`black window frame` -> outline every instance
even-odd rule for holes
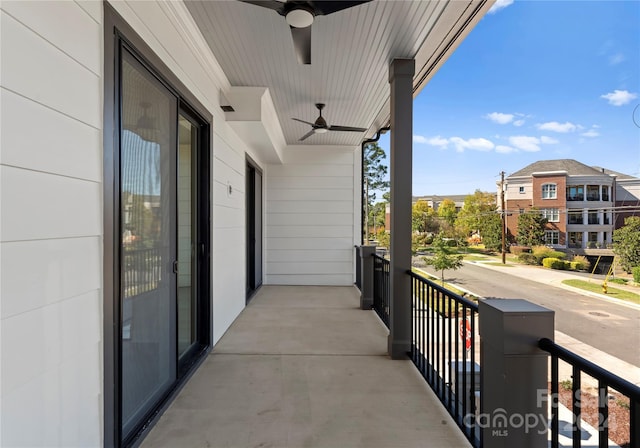
[[[210,188],[212,147],[211,134],[213,116],[206,108],[172,72],[123,18],[107,2],[103,2],[104,40],[103,161],[103,391],[103,445],[117,448],[136,444],[144,437],[196,368],[206,357],[211,348],[211,241],[211,193]],[[120,326],[120,299],[119,295],[120,273],[120,251],[119,220],[120,216],[119,181],[120,176],[119,141],[120,92],[119,85],[121,52],[123,48],[132,53],[161,82],[178,97],[178,112],[185,112],[192,117],[196,117],[201,124],[202,151],[198,151],[198,163],[202,167],[199,184],[206,185],[198,199],[199,216],[197,225],[203,230],[201,269],[206,274],[201,291],[202,298],[200,311],[202,319],[198,332],[202,342],[200,349],[187,366],[182,366],[178,372],[178,380],[149,416],[127,440],[122,440],[120,395],[121,391]]]

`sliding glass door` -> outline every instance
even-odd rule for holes
[[[168,84],[164,82],[132,51],[123,45],[120,54],[119,216],[119,312],[117,317],[119,332],[119,414],[121,441],[126,446],[185,375],[208,344],[208,268],[209,236],[208,153],[205,149],[207,126]]]

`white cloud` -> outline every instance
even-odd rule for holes
[[[505,8],[510,5],[515,1],[513,0],[497,0],[491,8],[489,9],[488,14],[493,14]]]
[[[599,136],[600,134],[595,130],[595,126],[594,129],[591,129],[579,135],[586,137],[594,138]]]
[[[523,151],[530,152],[537,152],[541,150],[540,146],[541,140],[535,137],[525,136],[513,136],[509,138],[509,143],[516,148]]]
[[[501,124],[505,124],[509,123],[513,120],[514,116],[513,114],[507,114],[496,112],[492,112],[492,113],[485,115],[484,118],[488,119],[496,123]]]
[[[513,122],[513,125],[517,127],[519,127],[523,125],[524,125],[525,121],[526,120],[519,119],[521,120],[517,120]]]
[[[417,143],[421,143],[423,144],[427,143],[427,141],[426,137],[419,135],[413,135],[413,142]]]
[[[463,139],[459,137],[450,137],[450,142],[454,144],[457,152],[462,152],[466,149],[482,151],[489,151],[493,149],[495,145],[490,141],[486,139],[482,138],[471,138],[467,140]]]
[[[538,129],[551,131],[561,133],[573,132],[579,127],[574,124],[569,122],[561,123],[553,121],[553,122],[542,123],[537,125]]]
[[[510,153],[518,151],[514,148],[509,146],[503,145],[498,145],[495,147],[495,151],[498,153]]]
[[[545,136],[541,136],[540,138],[540,142],[544,144],[556,144],[560,142],[556,139],[549,137]]]
[[[420,135],[414,135],[412,140],[416,143],[425,144],[442,148],[446,148],[449,144],[449,140],[438,135],[438,136],[428,138]]]
[[[624,55],[621,53],[617,53],[615,54],[610,56],[609,59],[609,64],[612,65],[616,65],[622,62],[626,59]]]
[[[605,94],[600,97],[608,100],[609,104],[616,106],[621,106],[626,104],[630,102],[637,97],[637,93],[632,93],[626,90],[614,90],[613,92]]]

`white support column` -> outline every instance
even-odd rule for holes
[[[391,236],[390,259],[390,316],[388,346],[388,353],[392,359],[406,359],[411,343],[411,290],[410,277],[406,274],[411,268],[411,228],[412,184],[412,131],[413,109],[413,78],[415,71],[415,61],[411,59],[396,59],[391,62],[389,73],[390,91],[390,117],[391,123],[390,148],[390,186]]]

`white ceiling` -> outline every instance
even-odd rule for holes
[[[323,115],[329,124],[369,128],[367,133],[331,132],[310,136],[303,144],[344,145],[359,145],[363,139],[371,137],[376,129],[387,124],[389,97],[388,71],[390,62],[395,58],[416,58],[415,95],[494,2],[491,0],[382,1],[376,0],[326,16],[317,16],[312,26],[312,65],[300,65],[297,61],[289,28],[282,16],[266,8],[233,0],[223,1],[190,1],[185,3],[229,80],[232,86],[256,86],[269,88],[287,144],[298,144],[298,139],[311,129],[306,125],[290,119],[294,117],[313,122],[318,115],[313,103],[327,103]]]

